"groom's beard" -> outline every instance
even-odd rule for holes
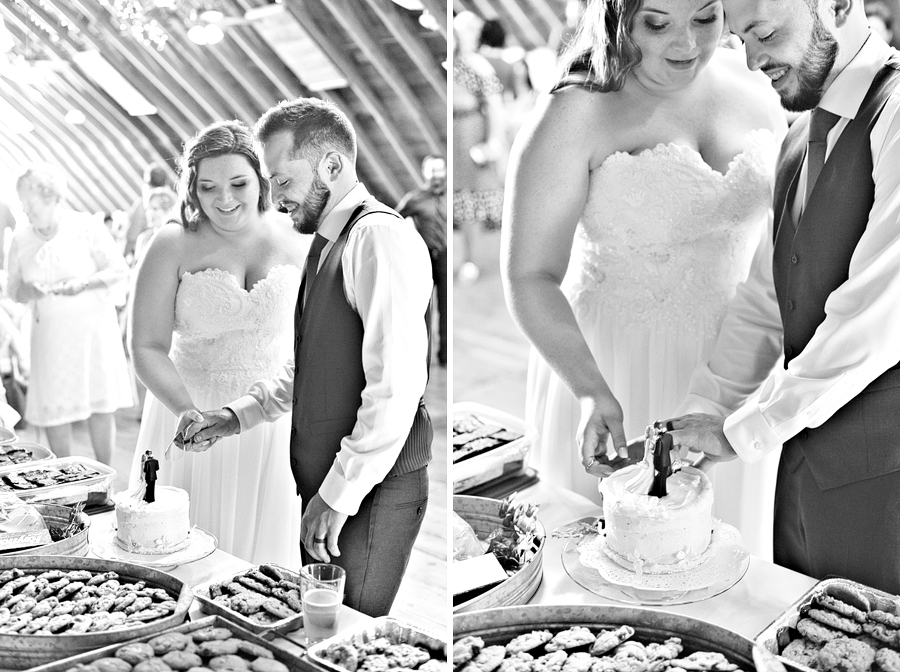
[[[838,51],[838,43],[819,18],[814,14],[814,23],[808,46],[804,55],[803,63],[795,72],[797,76],[797,90],[792,94],[785,94],[781,101],[783,107],[788,111],[799,112],[815,108],[820,101],[824,92],[824,84],[834,65]]]
[[[292,214],[292,220],[296,214],[302,217],[301,221],[294,220],[294,229],[301,233],[308,234],[313,234],[317,231],[321,217],[330,197],[330,193],[325,183],[319,176],[315,174],[309,192],[296,210]]]

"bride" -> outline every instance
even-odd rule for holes
[[[650,421],[671,417],[686,394],[691,373],[711,349],[726,304],[746,275],[753,252],[766,228],[777,150],[785,128],[784,114],[765,76],[747,70],[741,53],[718,47],[726,29],[720,0],[589,0],[576,40],[562,58],[563,76],[552,92],[541,99],[517,138],[511,157],[504,216],[503,275],[509,310],[534,346],[528,372],[527,419],[539,428],[541,438],[533,456],[542,478],[597,500],[597,476],[608,473],[607,440],[623,456],[627,441],[640,437]],[[742,519],[735,496],[745,475],[716,467],[714,480],[729,482],[718,486],[717,515],[745,531],[760,514]]]
[[[287,220],[280,220],[268,211],[270,187],[262,174],[249,129],[238,121],[212,123],[186,144],[180,170],[181,221],[164,225],[153,238],[138,268],[132,308],[130,343],[136,373],[148,390],[130,478],[133,487],[139,478],[141,457],[146,449],[153,452],[161,464],[157,483],[182,487],[190,493],[192,523],[216,535],[221,549],[253,563],[274,562],[290,568],[299,566],[301,505],[289,466],[290,416],[223,440],[205,452],[183,452],[171,444],[179,425],[200,417],[198,410],[217,408],[242,394],[255,380],[271,378],[293,354],[293,316],[307,246]],[[166,446],[176,460],[165,462]]]

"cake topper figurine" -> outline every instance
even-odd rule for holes
[[[157,478],[157,473],[159,469],[159,461],[154,457],[152,452],[147,450],[142,457],[142,474],[145,485],[145,490],[143,498],[145,502],[151,503],[155,501],[155,485]]]
[[[653,457],[654,476],[653,483],[649,495],[655,497],[661,498],[667,496],[667,478],[673,473],[671,453],[674,444],[671,436],[663,430],[662,430],[655,442]]]

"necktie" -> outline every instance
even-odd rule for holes
[[[827,134],[841,117],[818,107],[812,111],[809,129],[809,135],[807,153],[807,175],[805,203],[808,201],[825,161]]]
[[[317,272],[322,251],[329,240],[318,233],[316,233],[308,253],[306,264],[306,283],[304,297],[304,306],[310,293],[312,284]]]

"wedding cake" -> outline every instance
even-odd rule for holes
[[[173,553],[187,547],[190,543],[188,536],[190,528],[189,515],[189,497],[186,491],[177,487],[162,486],[155,488],[155,501],[147,503],[137,491],[127,491],[114,497],[117,526],[115,541],[121,548],[131,553],[149,555],[161,555]]]
[[[649,444],[644,462],[621,469],[601,481],[599,489],[603,497],[605,548],[608,555],[619,564],[638,573],[666,573],[691,569],[710,545],[713,525],[712,512],[713,496],[712,484],[704,472],[689,466],[682,467],[663,475],[665,495],[650,494],[654,486],[654,478],[659,485],[660,475],[654,468],[652,460],[652,448]]]

